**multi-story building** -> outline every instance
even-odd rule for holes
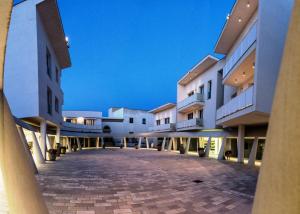
[[[222,61],[210,55],[205,58],[178,81],[177,86],[177,131],[187,131],[209,129],[216,129],[216,109],[222,104],[222,77],[223,61]]]
[[[225,63],[223,71],[222,81],[224,85],[224,103],[217,111],[216,119],[218,125],[225,127],[237,127],[238,131],[237,145],[238,153],[238,161],[243,163],[245,150],[250,150],[250,146],[244,142],[247,132],[252,132],[251,136],[259,137],[263,136],[258,131],[262,129],[266,130],[272,105],[274,92],[278,75],[291,9],[294,1],[286,1],[283,5],[276,1],[271,6],[264,1],[252,0],[251,1],[237,0],[231,12],[227,17],[227,21],[220,36],[215,48],[215,52],[221,54],[225,54]],[[261,143],[260,150],[264,149]],[[281,11],[279,16],[277,11]]]
[[[35,126],[40,127],[41,136],[40,143],[44,157],[46,153],[46,136],[47,132],[56,130],[57,136],[56,141],[58,144],[60,137],[60,128],[62,121],[62,106],[64,102],[64,95],[61,86],[61,74],[62,70],[71,66],[70,56],[61,18],[56,0],[27,0],[14,5],[11,20],[8,36],[5,66],[5,93],[14,116],[21,118],[25,121]]]
[[[150,111],[149,112],[153,114],[154,114],[154,126],[150,127],[149,131],[154,132],[167,132],[176,131],[176,104],[171,103],[167,103],[167,104],[161,106]]]

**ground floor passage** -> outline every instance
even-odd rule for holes
[[[48,162],[38,168],[40,173],[37,177],[51,214],[66,213],[72,214],[120,213],[175,213],[250,213],[257,179],[258,168],[250,168],[245,165],[211,159],[203,159],[193,156],[180,155],[175,153],[141,149],[89,149],[60,156],[56,162]]]

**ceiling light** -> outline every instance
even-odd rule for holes
[[[228,21],[230,17],[230,14],[228,14],[226,18]]]
[[[236,80],[233,82],[238,83],[238,79],[234,79]]]
[[[244,78],[246,75],[246,73],[244,71],[242,75]]]
[[[242,18],[239,18],[238,21],[240,24],[242,22]]]
[[[255,63],[253,63],[252,68],[255,69]]]
[[[248,2],[246,6],[248,8],[250,8],[250,3]]]

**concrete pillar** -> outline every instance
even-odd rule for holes
[[[218,160],[223,160],[224,158],[225,149],[226,145],[226,138],[224,137],[223,136],[221,145],[218,156]]]
[[[239,163],[243,163],[244,161],[244,144],[245,130],[245,126],[243,125],[239,125],[238,130],[237,149],[238,147],[238,161]]]
[[[68,136],[66,139],[68,147],[68,150],[67,150],[70,154],[72,151],[71,142]]]
[[[83,150],[82,149],[79,137],[76,137],[76,140],[79,151]]]
[[[174,138],[173,143],[173,150],[176,151],[177,151],[177,138]]]
[[[139,137],[138,148],[139,150],[141,148],[142,138],[143,137]]]
[[[31,131],[33,142],[33,155],[34,159],[37,164],[44,164],[45,162],[43,155],[41,150],[36,136],[34,132],[32,131]]]
[[[53,149],[53,146],[50,140],[48,135],[46,135],[46,144],[47,150],[52,149]]]
[[[101,147],[103,147],[104,143],[104,137],[101,137]]]
[[[208,140],[205,151],[205,157],[209,157],[210,150],[211,144],[211,137],[209,137]]]
[[[172,145],[174,141],[174,138],[172,137],[169,142],[168,145],[168,151],[170,152],[172,148]]]
[[[256,138],[254,139],[250,154],[248,162],[249,167],[250,166],[254,166],[255,164],[257,152],[258,142],[258,137],[254,137]]]
[[[123,139],[124,144],[124,148],[127,148],[127,140],[125,136]]]
[[[90,138],[88,138],[87,142],[88,140],[88,148],[92,147],[91,146],[90,142]]]
[[[60,127],[57,127],[56,131],[55,142],[56,144],[60,144],[61,142],[61,132],[60,134],[61,130]]]
[[[149,149],[149,141],[147,137],[146,140],[146,148]]]
[[[47,139],[45,138],[47,138],[46,134],[47,136],[46,130],[47,132],[47,126],[46,121],[42,121],[40,124],[40,142],[39,140],[41,150],[44,158],[46,161],[46,156],[47,148],[46,143]]]
[[[28,144],[22,127],[18,126],[17,127],[17,128],[19,135],[24,147],[24,149],[26,153],[30,164],[33,172],[35,173],[33,174],[38,174],[38,170],[37,169],[34,161]]]
[[[163,138],[163,139],[161,151],[165,151],[166,137]]]
[[[191,138],[188,138],[185,149],[185,154],[188,154],[189,153],[190,143],[191,142]]]
[[[96,139],[96,148],[100,148],[100,138],[98,136]]]

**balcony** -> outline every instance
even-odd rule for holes
[[[176,126],[177,128],[177,130],[190,129],[201,129],[203,125],[203,120],[199,118],[194,118],[194,119],[182,121],[177,122]]]
[[[237,47],[230,58],[227,60],[223,70],[223,79],[229,75],[229,74],[238,63],[240,60],[252,46],[256,41],[257,35],[257,23],[255,23],[250,29],[248,33],[243,39]]]
[[[182,113],[186,113],[192,111],[196,109],[198,109],[203,106],[204,106],[204,95],[199,93],[197,93],[185,99],[177,104],[177,108],[178,112]]]
[[[176,124],[172,123],[168,124],[162,124],[157,126],[151,127],[150,127],[149,131],[152,132],[158,132],[171,131],[175,131],[176,127]]]
[[[251,86],[236,97],[231,100],[227,103],[217,110],[217,120],[223,119],[224,118],[235,113],[244,109],[248,107],[253,105],[254,86]]]
[[[101,132],[102,130],[102,126],[98,125],[90,125],[78,124],[66,122],[63,122],[62,126],[63,128],[64,129],[68,131],[83,132]]]

